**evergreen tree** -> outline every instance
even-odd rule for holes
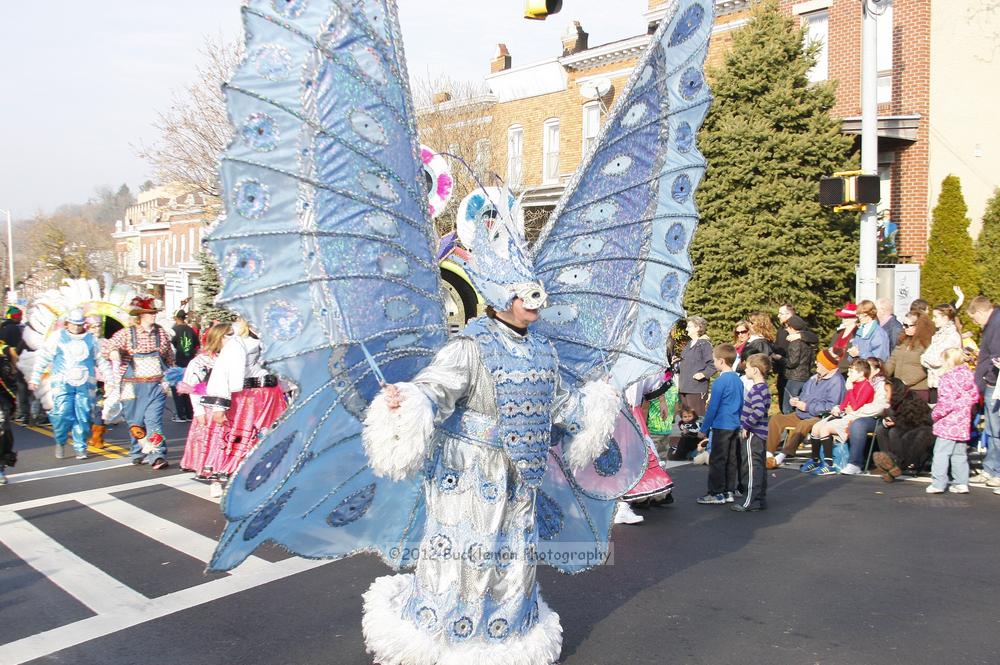
[[[983,217],[982,228],[976,244],[976,253],[977,263],[981,272],[980,293],[990,298],[993,303],[1000,304],[1000,276],[997,272],[1000,265],[1000,188],[998,188],[987,204]]]
[[[768,0],[757,7],[749,24],[736,33],[722,68],[708,72],[715,98],[700,134],[700,147],[709,164],[697,196],[702,220],[691,247],[694,272],[686,293],[686,310],[708,319],[713,339],[729,339],[732,324],[752,310],[774,311],[782,301],[789,301],[824,332],[833,328],[833,314],[852,294],[857,243],[857,218],[823,209],[818,202],[819,178],[848,166],[852,140],[840,133],[840,122],[829,114],[836,100],[833,82],[810,83],[806,75],[815,61],[817,46],[804,47],[805,33],[796,20],[781,13],[776,0]]]
[[[236,320],[237,315],[229,310],[215,306],[215,300],[222,287],[217,264],[212,253],[203,250],[196,255],[201,266],[201,270],[197,292],[197,302],[196,313],[203,326],[208,326],[212,321],[229,322]]]
[[[978,293],[980,282],[979,268],[975,261],[975,253],[972,240],[968,230],[970,221],[966,214],[968,210],[962,194],[959,178],[950,174],[943,180],[938,202],[932,213],[932,226],[928,243],[929,249],[922,268],[921,283],[921,296],[933,306],[940,303],[946,303],[955,301],[954,286],[959,286],[969,299]]]

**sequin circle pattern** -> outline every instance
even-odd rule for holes
[[[696,32],[703,22],[705,14],[704,9],[701,5],[696,4],[689,7],[682,13],[675,26],[667,46],[672,47],[682,43],[688,39]]]
[[[375,483],[371,483],[365,487],[353,493],[340,502],[334,510],[329,513],[326,520],[331,527],[343,527],[361,518],[371,506],[375,496],[376,487]]]
[[[664,342],[664,338],[661,324],[656,319],[648,319],[643,324],[641,330],[641,338],[645,346],[651,350],[657,350],[661,348]]]
[[[666,249],[673,254],[676,254],[683,250],[686,244],[686,233],[684,227],[679,223],[674,223],[668,230],[665,237]]]
[[[287,453],[297,433],[293,432],[284,438],[270,450],[262,456],[260,460],[256,463],[247,477],[245,483],[246,490],[252,492],[258,489],[274,472]]]
[[[268,210],[270,199],[270,193],[266,185],[255,179],[245,179],[237,183],[233,196],[233,204],[239,214],[248,219],[258,219]]]
[[[307,0],[272,0],[272,6],[275,12],[287,18],[298,18],[306,8],[307,4]]]
[[[536,495],[536,520],[538,528],[539,537],[543,540],[551,540],[556,537],[563,527],[564,521],[564,516],[561,509],[557,503],[543,491],[539,488]]]
[[[251,280],[260,275],[263,267],[263,258],[261,254],[256,248],[246,245],[240,245],[229,250],[224,257],[222,264],[222,270],[235,280]]]
[[[680,174],[674,181],[671,188],[671,194],[673,199],[678,203],[683,203],[687,201],[690,196],[691,190],[692,188],[690,178],[685,174]]]
[[[676,273],[668,273],[661,282],[660,291],[661,298],[665,300],[670,300],[676,298],[679,292],[680,282]]]
[[[691,100],[701,89],[703,85],[703,77],[701,71],[695,67],[690,67],[681,75],[679,92],[684,99]]]
[[[593,464],[597,473],[602,476],[608,477],[613,476],[620,470],[623,462],[620,448],[613,439],[609,444],[607,449],[600,456],[596,458]]]
[[[283,493],[273,500],[261,508],[249,522],[243,534],[243,540],[249,541],[255,538],[275,519],[294,494],[295,487]]]
[[[266,307],[264,313],[264,322],[265,328],[275,340],[286,341],[293,339],[300,334],[303,328],[303,324],[298,307],[286,301],[276,301]]]
[[[274,118],[268,114],[260,112],[249,115],[244,122],[240,130],[240,136],[244,143],[254,150],[260,152],[272,151],[278,144],[280,137],[278,126]]]
[[[692,149],[694,141],[694,134],[691,125],[685,121],[681,121],[678,125],[675,131],[675,141],[677,150],[682,153],[687,153]]]
[[[253,54],[252,59],[257,73],[264,78],[273,81],[285,79],[290,75],[292,66],[292,59],[287,49],[280,44],[264,44]]]

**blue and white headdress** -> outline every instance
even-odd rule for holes
[[[466,270],[478,291],[490,306],[499,311],[510,310],[513,298],[520,297],[526,309],[538,309],[545,304],[546,294],[541,282],[535,275],[530,254],[525,239],[523,223],[517,213],[517,201],[507,188],[490,187],[473,190],[461,203],[457,212],[457,234],[472,256]]]

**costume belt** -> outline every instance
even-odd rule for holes
[[[480,413],[463,408],[458,408],[452,415],[439,426],[443,430],[452,436],[467,440],[473,443],[502,449],[502,443],[499,439],[497,423],[492,419]]]
[[[266,387],[276,387],[278,384],[278,377],[275,375],[268,375],[261,377],[249,377],[244,379],[243,389],[248,389]]]

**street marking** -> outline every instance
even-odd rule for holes
[[[95,462],[32,471],[7,475],[10,484],[28,482],[68,476],[105,470],[127,466],[131,465],[131,460],[117,458]],[[66,495],[71,497],[74,495]]]
[[[3,543],[21,559],[97,614],[132,613],[147,603],[147,598],[76,555],[13,511],[3,510],[0,514],[0,525],[3,529]],[[5,662],[1,656],[0,662]]]
[[[101,497],[94,494],[77,501],[97,512],[168,547],[208,564],[217,544],[216,540],[183,527],[175,523],[148,512],[110,494]],[[240,566],[240,571],[255,572],[267,567],[267,562],[256,557],[250,557],[245,564]]]
[[[295,557],[272,563],[253,556],[226,576],[152,599],[138,593],[75,555],[20,516],[17,511],[73,500],[155,540],[202,561],[208,561],[215,547],[215,541],[136,507],[111,495],[124,491],[159,485],[181,490],[209,501],[206,487],[184,474],[154,477],[109,487],[29,500],[0,507],[0,538],[16,555],[98,615],[71,623],[0,646],[0,663],[18,665],[109,634],[328,564],[328,560],[309,560]]]

